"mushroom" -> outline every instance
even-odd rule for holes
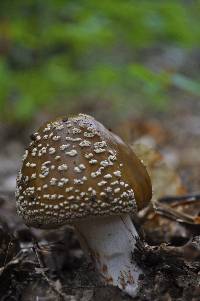
[[[139,234],[131,217],[137,214],[137,210],[145,207],[151,198],[152,193],[150,179],[145,168],[128,145],[92,117],[84,114],[68,118],[60,118],[46,123],[35,133],[31,137],[32,141],[25,153],[22,167],[17,179],[16,200],[18,214],[24,218],[26,225],[41,228],[56,228],[66,224],[72,224],[77,232],[82,247],[85,252],[92,260],[104,283],[117,286],[131,296],[135,295],[139,286],[139,277],[143,272],[134,259],[134,253],[137,248],[136,242],[140,240]]]

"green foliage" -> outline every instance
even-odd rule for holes
[[[124,109],[130,110],[131,104],[143,101],[144,105],[152,106],[161,109],[167,105],[169,88],[175,87],[189,93],[200,96],[200,81],[193,71],[192,78],[181,73],[178,67],[168,68],[164,65],[150,66],[148,60],[148,53],[155,49],[160,50],[174,48],[179,49],[180,53],[187,53],[199,46],[200,34],[200,1],[183,2],[178,0],[170,1],[153,1],[91,0],[58,0],[52,1],[27,0],[11,1],[0,1],[0,111],[1,117],[11,120],[28,120],[41,110],[71,110],[86,100],[90,102],[101,101],[108,101],[119,110]]]

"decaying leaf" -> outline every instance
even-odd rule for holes
[[[200,199],[200,195],[198,194],[192,194],[194,195],[188,194],[190,195],[164,197],[157,200],[154,205],[154,210],[155,208],[156,213],[175,221],[183,225],[193,234],[200,234],[200,216],[199,211]],[[193,210],[194,211],[192,215],[188,213],[187,212],[187,211],[191,211],[190,204]],[[181,211],[177,209],[180,207]]]
[[[161,123],[154,119],[149,119],[149,120],[142,118],[132,118],[134,119],[129,119],[121,123],[120,124],[116,129],[116,131],[124,140],[128,142],[133,141],[140,138],[141,137],[146,137],[150,138],[154,140],[156,144],[163,144],[163,142],[168,140],[170,136],[169,131],[160,124]]]
[[[186,193],[186,189],[183,185],[181,179],[173,168],[168,166],[165,159],[157,150],[152,148],[145,144],[137,143],[137,140],[132,146],[133,150],[146,166],[152,180],[153,194],[152,203],[156,200],[165,195],[181,195]]]
[[[171,237],[176,236],[185,236],[186,234],[184,230],[178,225],[170,220],[163,217],[157,214],[153,208],[156,204],[157,200],[164,196],[169,195],[182,195],[186,193],[186,189],[183,185],[181,179],[173,168],[168,165],[165,159],[157,150],[146,144],[141,143],[136,141],[132,146],[133,150],[146,166],[152,181],[153,195],[152,201],[151,205],[146,212],[142,212],[141,215],[146,217],[143,220],[143,226],[147,234],[156,231],[157,237],[161,241],[169,241]],[[182,211],[182,207],[179,207],[178,210]]]

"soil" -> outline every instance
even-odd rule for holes
[[[180,301],[200,300],[200,236],[196,233],[181,226],[174,222],[168,221],[172,227],[171,233],[166,233],[160,224],[154,229],[145,230],[145,243],[143,248],[138,249],[136,259],[143,268],[145,276],[141,280],[141,288],[137,296],[133,300],[116,288],[103,286],[92,264],[84,256],[73,230],[67,226],[59,230],[49,231],[36,230],[27,228],[16,214],[14,193],[16,174],[20,167],[22,154],[25,146],[28,142],[28,136],[32,130],[31,126],[27,131],[20,129],[20,139],[17,130],[3,124],[0,129],[0,141],[5,147],[0,149],[0,282],[0,300],[5,301],[17,300],[28,301],[74,300],[89,301],[118,301],[122,300],[155,301],[182,300]],[[181,105],[176,102],[170,110],[161,114],[151,113],[133,117],[119,126],[116,131],[120,132],[119,128],[123,129],[125,138],[130,142],[141,137],[154,143],[165,158],[168,164],[173,167],[180,176],[184,186],[188,192],[198,192],[200,183],[200,158],[199,154],[200,144],[199,134],[200,130],[200,121],[198,112],[200,112],[200,103],[189,99],[181,100]]]

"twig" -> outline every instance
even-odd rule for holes
[[[26,257],[26,254],[21,250],[20,250],[15,257],[6,264],[5,264],[1,267],[0,268],[0,277],[3,273],[10,265],[17,264]]]
[[[12,238],[10,236],[10,240],[7,247],[6,254],[5,259],[4,257],[4,262],[3,266],[7,265],[6,264],[9,252],[12,242]]]
[[[175,208],[181,206],[183,206],[193,204],[197,202],[200,202],[200,194],[187,194],[189,195],[175,196],[167,196],[160,198],[156,201],[153,202],[154,215],[150,218],[152,219],[157,215],[155,214],[161,215],[167,218],[186,225],[191,225],[198,226],[199,228],[200,222],[198,218],[199,217],[192,216],[183,212],[180,212],[174,209]]]
[[[66,294],[65,294],[58,289],[56,287],[53,281],[49,279],[45,272],[45,265],[38,251],[39,247],[38,243],[34,239],[33,244],[33,250],[35,254],[37,260],[40,267],[40,272],[52,290],[53,291],[57,294],[64,300],[68,301],[69,299]]]
[[[200,202],[200,194],[187,194],[189,195],[175,196],[166,196],[158,199],[157,203],[165,203],[172,204],[173,207],[185,205],[197,202]]]
[[[104,289],[108,286],[104,285],[86,285],[82,286],[74,286],[76,287],[72,286],[73,287],[69,286],[71,287],[65,286],[62,287],[67,290],[67,289],[69,290],[84,289],[82,290],[87,289],[91,289],[100,288],[104,288]]]

